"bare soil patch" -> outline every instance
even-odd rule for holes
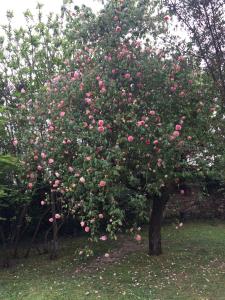
[[[102,269],[107,265],[115,263],[119,261],[123,258],[128,254],[133,252],[140,251],[146,248],[147,244],[143,242],[138,242],[129,238],[124,238],[124,236],[122,241],[120,241],[119,246],[115,249],[109,252],[108,255],[104,254],[94,259],[90,262],[82,266],[79,266],[75,271],[75,273],[79,273],[84,271],[89,272],[94,271],[98,271]]]

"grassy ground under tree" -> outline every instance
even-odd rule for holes
[[[130,244],[128,248],[120,251],[118,256],[115,246],[120,247],[127,238],[123,237],[117,244],[104,242],[98,244],[96,250],[98,256],[102,257],[98,262],[95,257],[81,266],[81,262],[75,253],[76,249],[82,245],[84,239],[68,239],[63,241],[59,259],[51,262],[46,255],[39,255],[32,253],[31,258],[18,260],[10,269],[0,269],[0,300],[7,300],[76,300],[91,299],[118,300],[122,299],[176,300],[221,300],[225,299],[225,223],[215,222],[203,222],[187,223],[181,228],[177,230],[174,225],[168,225],[163,227],[163,246],[164,254],[158,257],[148,257],[147,252],[147,237],[140,246],[128,240]],[[103,258],[106,252],[112,253],[108,259]]]

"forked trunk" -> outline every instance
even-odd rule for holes
[[[28,257],[33,246],[35,240],[37,236],[39,229],[41,225],[41,223],[44,217],[46,216],[50,209],[49,209],[45,211],[41,216],[36,227],[35,231],[33,235],[29,246],[25,255],[25,258],[29,258]]]

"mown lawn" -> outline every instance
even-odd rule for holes
[[[165,226],[163,230],[163,240],[164,254],[159,257],[149,257],[145,247],[141,247],[138,251],[131,253],[113,263],[102,263],[99,271],[94,268],[88,271],[81,269],[77,274],[75,271],[80,263],[79,258],[75,255],[75,251],[82,240],[65,240],[58,260],[50,261],[47,256],[32,255],[28,260],[19,260],[16,265],[7,270],[0,270],[0,300],[7,300],[21,299],[26,300],[67,300],[100,299],[109,300],[126,299],[173,300],[179,299],[190,300],[225,300],[225,223],[213,222],[196,222],[186,224],[177,231],[174,225]],[[96,250],[99,255],[109,252],[115,245],[102,242]]]

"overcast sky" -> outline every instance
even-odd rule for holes
[[[24,18],[23,13],[26,9],[30,9],[33,14],[35,14],[36,9],[35,9],[38,2],[44,5],[43,10],[44,15],[46,15],[50,12],[60,13],[62,4],[63,4],[63,0],[7,0],[0,0],[0,25],[6,24],[7,22],[6,14],[7,10],[12,10],[14,13],[13,23],[13,27],[18,27],[22,26],[25,22]],[[74,5],[80,5],[84,4],[87,6],[92,7],[93,11],[98,12],[102,7],[101,0],[73,0]],[[186,36],[186,32],[180,28],[175,31],[181,37]],[[4,34],[0,26],[0,35]]]
[[[0,23],[1,25],[7,22],[7,20],[5,16],[8,9],[14,11],[14,20],[13,25],[17,27],[24,24],[24,20],[23,13],[26,9],[30,9],[32,11],[30,12],[35,12],[35,8],[38,2],[45,5],[44,6],[43,8],[44,14],[48,14],[50,12],[60,12],[61,5],[63,4],[63,0],[38,0],[40,1],[34,0],[0,0]],[[101,1],[95,0],[75,0],[73,1],[75,5],[80,5],[85,4],[85,5],[90,7],[95,11],[97,12],[101,7]]]

